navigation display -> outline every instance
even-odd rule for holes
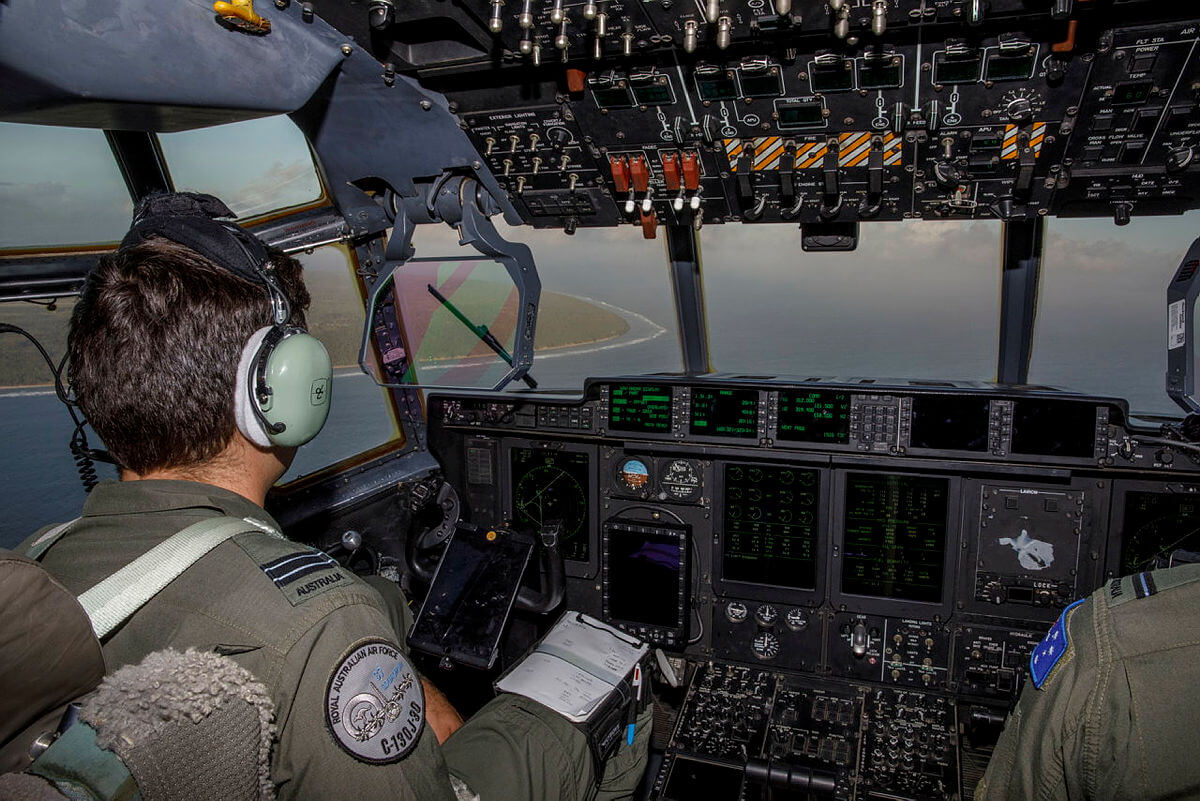
[[[779,393],[776,437],[780,440],[804,442],[842,444],[849,443],[850,413],[850,394],[843,391],[821,390],[792,390]]]
[[[1130,491],[1126,493],[1122,535],[1120,576],[1160,568],[1176,549],[1200,553],[1200,493],[1170,493]]]
[[[512,498],[515,527],[539,535],[547,525],[558,525],[560,546],[564,559],[587,562],[590,558],[589,535],[589,513],[590,457],[588,453],[529,448],[513,448],[511,452]]]
[[[724,580],[815,590],[817,566],[819,471],[810,469],[747,464],[727,464],[724,468],[722,567]]]
[[[916,448],[986,452],[989,444],[989,400],[985,398],[922,395],[914,397],[911,422],[910,446]]]
[[[947,479],[905,475],[848,473],[846,478],[842,576],[843,593],[902,600],[936,603],[942,600],[949,492]]]
[[[1096,412],[1093,404],[1056,400],[1017,400],[1015,404],[1012,427],[1012,453],[1017,454],[1092,458],[1096,448]]]
[[[669,433],[671,429],[672,390],[669,385],[611,385],[608,428],[615,430],[648,433]]]
[[[691,393],[690,433],[694,435],[747,438],[757,438],[758,404],[758,394],[757,390],[733,389],[708,389],[694,388]]]

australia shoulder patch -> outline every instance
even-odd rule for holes
[[[409,661],[396,645],[381,639],[369,639],[355,644],[333,670],[327,687],[325,716],[330,733],[341,748],[360,761],[377,764],[393,763],[403,759],[416,747],[425,724],[425,701],[419,677]]]
[[[352,583],[351,574],[334,559],[322,551],[285,540],[252,534],[234,539],[255,562],[263,573],[283,594],[294,607],[323,593]]]
[[[1030,658],[1030,676],[1036,688],[1041,688],[1053,670],[1070,648],[1067,624],[1068,613],[1087,599],[1079,599],[1065,608],[1046,636],[1032,652]]]

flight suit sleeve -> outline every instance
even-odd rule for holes
[[[1084,713],[1095,686],[1097,653],[1092,628],[1092,609],[1094,601],[1066,612],[1069,644],[1039,688],[1028,678],[1018,703],[1010,715],[983,777],[974,793],[975,801],[1056,801],[1081,797],[1084,738]]]
[[[357,801],[404,801],[408,799],[451,801],[454,797],[444,760],[431,728],[424,723],[423,710],[410,709],[414,697],[410,688],[402,712],[422,721],[415,743],[401,749],[404,756],[398,757],[394,739],[387,756],[378,750],[381,743],[401,721],[389,721],[378,734],[359,742],[331,722],[330,708],[343,707],[336,700],[356,693],[366,696],[371,710],[384,709],[388,691],[410,672],[418,688],[417,672],[392,629],[392,622],[370,594],[359,591],[359,602],[347,604],[332,593],[309,602],[314,608],[306,620],[316,620],[297,640],[285,657],[278,686],[276,719],[278,738],[271,764],[280,800],[353,798]],[[372,657],[364,657],[374,647],[400,656],[378,662],[379,674],[373,674]],[[362,655],[362,665],[354,660]]]

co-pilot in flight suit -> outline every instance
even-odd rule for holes
[[[589,799],[595,794],[592,763],[584,736],[565,719],[529,700],[504,694],[491,702],[440,747],[429,726],[403,726],[405,717],[423,710],[423,696],[402,645],[411,620],[398,588],[382,579],[369,585],[316,550],[263,532],[244,533],[218,546],[147,603],[103,644],[108,670],[139,662],[146,654],[166,647],[207,649],[230,656],[268,687],[275,705],[279,739],[273,751],[271,773],[282,799],[453,800],[449,770],[486,801]],[[204,484],[181,481],[138,481],[101,483],[88,497],[82,517],[44,556],[42,564],[78,595],[176,532],[201,519],[221,515],[257,520],[278,531],[278,526],[261,508],[236,494]],[[647,724],[632,747],[623,746],[608,763],[599,799],[630,797],[644,767],[649,733]],[[330,699],[365,693],[396,700],[394,721],[369,697],[354,730],[335,725]],[[24,551],[42,532],[22,544]],[[392,654],[390,663],[375,654]]]
[[[1063,799],[1200,799],[1200,563],[1116,579],[1065,611],[1031,658],[1031,678],[1010,718],[975,795],[976,801],[1044,801]]]

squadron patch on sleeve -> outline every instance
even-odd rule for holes
[[[1046,636],[1032,652],[1030,658],[1030,674],[1035,687],[1041,689],[1050,674],[1070,647],[1067,626],[1067,616],[1071,610],[1083,603],[1087,599],[1079,599],[1065,608]]]
[[[326,699],[326,719],[329,730],[340,747],[355,758],[365,762],[377,764],[393,763],[405,757],[415,748],[424,727],[425,705],[422,687],[417,673],[396,645],[380,639],[358,642],[339,663],[330,678]]]

